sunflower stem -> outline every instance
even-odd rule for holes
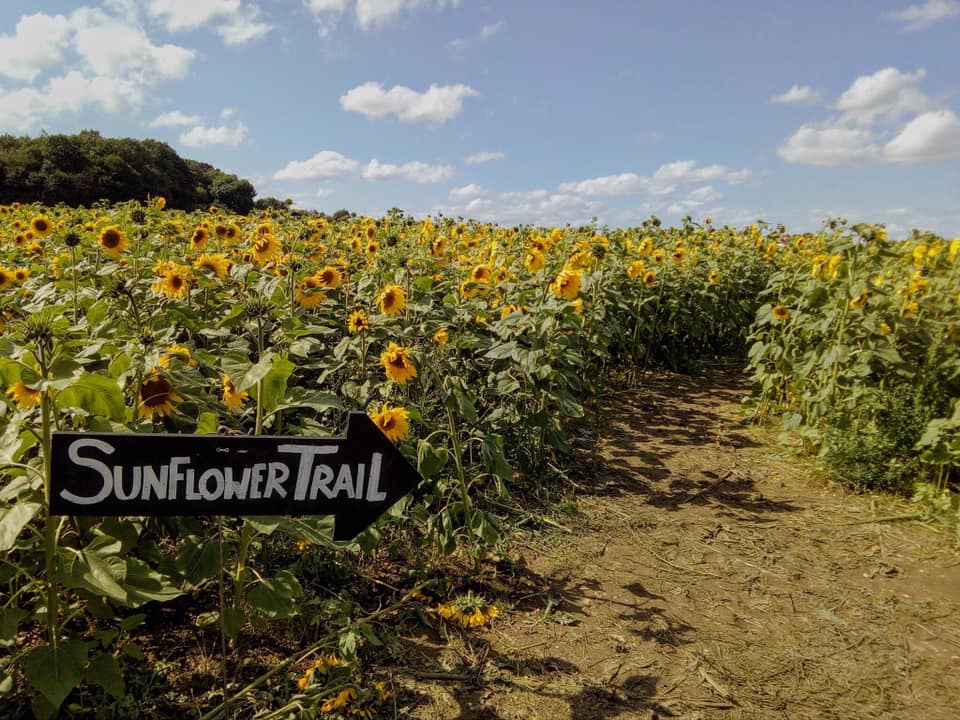
[[[56,579],[57,573],[57,548],[60,523],[49,513],[51,494],[51,438],[50,399],[47,391],[43,389],[41,397],[41,441],[43,453],[43,469],[44,493],[46,502],[45,535],[46,620],[49,643],[55,650],[58,646],[59,640],[58,624],[59,606],[59,593]]]

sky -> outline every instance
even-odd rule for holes
[[[30,135],[97,130],[107,137],[158,138],[182,154],[252,180],[260,196],[291,198],[299,208],[379,215],[396,206],[418,216],[442,214],[502,223],[634,225],[653,215],[672,225],[685,216],[741,226],[761,219],[795,232],[816,231],[827,217],[885,224],[895,237],[915,227],[952,237],[960,234],[960,0],[591,0],[89,0],[85,2],[0,0],[0,133]]]

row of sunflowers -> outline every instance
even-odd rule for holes
[[[4,665],[0,693],[21,699],[33,693],[33,713],[52,715],[82,682],[111,697],[121,683],[143,606],[189,594],[212,601],[197,612],[233,643],[268,622],[292,619],[353,627],[343,603],[309,604],[346,553],[393,552],[424,568],[457,551],[477,560],[498,541],[514,507],[511,498],[532,492],[564,463],[588,408],[611,382],[634,381],[651,368],[689,369],[704,360],[744,357],[750,336],[759,410],[779,413],[815,447],[827,445],[841,407],[859,407],[850,387],[889,389],[909,358],[930,388],[956,398],[957,373],[922,374],[956,359],[955,246],[927,241],[922,265],[903,269],[905,248],[879,237],[880,229],[837,229],[803,237],[756,225],[741,230],[690,221],[669,229],[652,219],[632,229],[504,227],[444,218],[416,220],[396,211],[382,218],[321,216],[281,212],[239,217],[215,207],[187,214],[156,200],[87,208],[0,205],[0,376],[7,402],[0,410],[4,480],[0,491],[0,549],[7,555],[0,578],[9,599],[0,618],[4,646],[19,648]],[[346,411],[364,411],[418,468],[425,483],[346,550],[332,544],[329,518],[60,518],[48,515],[50,434],[53,430],[300,435],[340,435]],[[320,699],[331,716],[358,702],[371,714],[383,688],[365,691],[338,670],[339,684],[316,686],[323,673],[305,673],[298,689]],[[495,606],[470,598],[437,598],[430,612],[460,628],[480,628],[498,614]],[[77,618],[118,631],[111,643],[93,644]],[[340,634],[340,657],[355,660],[359,636],[352,629]],[[837,327],[846,349],[823,355]],[[44,680],[50,660],[66,670],[55,683]],[[929,419],[950,422],[949,403],[940,403]],[[832,302],[845,319],[817,317]],[[956,433],[946,427],[938,436],[949,445]],[[852,322],[875,311],[874,325]]]

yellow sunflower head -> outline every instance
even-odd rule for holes
[[[405,383],[417,376],[417,369],[409,356],[410,349],[390,341],[387,349],[381,353],[381,363],[388,378],[400,384]]]
[[[377,303],[380,309],[381,313],[388,315],[395,315],[403,312],[406,306],[406,295],[403,289],[399,285],[393,284],[389,284],[382,290],[377,299]]]
[[[347,322],[348,332],[355,334],[362,332],[369,331],[370,325],[367,314],[363,310],[359,310],[352,313],[348,318]]]
[[[183,400],[172,389],[170,382],[158,372],[154,372],[140,384],[138,415],[143,418],[152,420],[156,417],[164,417],[173,413],[175,404]]]
[[[371,413],[370,417],[387,438],[393,442],[397,442],[406,438],[409,434],[409,413],[404,407],[393,407],[388,403],[384,403],[379,411]]]
[[[126,233],[117,225],[113,225],[105,228],[100,232],[99,239],[99,243],[104,252],[112,256],[116,256],[120,254],[128,248],[129,244]]]

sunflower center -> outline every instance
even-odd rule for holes
[[[102,237],[102,243],[105,248],[111,249],[117,247],[120,243],[120,237],[119,233],[113,230],[107,230]]]
[[[141,391],[141,397],[144,405],[148,407],[156,407],[167,403],[169,399],[171,387],[169,382],[162,378],[154,378],[144,382]]]

